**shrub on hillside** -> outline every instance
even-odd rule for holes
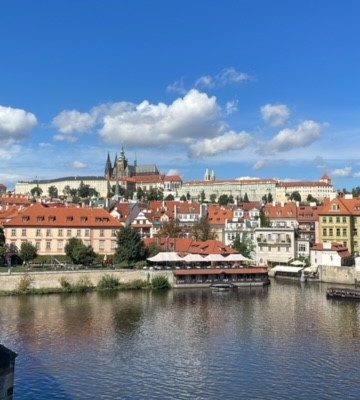
[[[107,275],[107,274],[102,276],[97,285],[97,288],[101,290],[106,290],[106,289],[110,290],[112,289],[116,289],[120,286],[120,282],[119,279],[111,275]]]
[[[157,275],[151,278],[151,287],[154,289],[166,289],[170,288],[170,285],[167,277],[163,275]]]

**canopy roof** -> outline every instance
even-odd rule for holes
[[[286,265],[278,265],[271,269],[272,272],[284,272],[297,273],[304,269],[303,268],[303,267],[285,266]]]
[[[237,254],[228,254],[230,255],[226,256],[225,261],[239,261],[237,262],[244,261],[252,261],[252,260],[243,256],[243,255],[239,253]]]
[[[183,261],[188,262],[207,262],[206,258],[205,258],[199,254],[187,254],[183,259]]]
[[[154,256],[147,259],[148,261],[155,262],[171,262],[184,261],[184,258],[180,257],[177,252],[159,252],[158,254]]]

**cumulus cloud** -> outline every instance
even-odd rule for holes
[[[22,109],[0,106],[0,143],[3,145],[10,145],[26,137],[29,131],[34,128],[37,124],[37,119],[35,115]]]
[[[75,110],[62,112],[54,118],[53,123],[60,132],[53,138],[57,140],[76,141],[79,133],[85,132],[96,127],[99,131],[101,137],[106,143],[156,147],[167,144],[188,143],[194,138],[209,136],[214,136],[218,131],[220,125],[217,120],[220,113],[220,107],[217,103],[216,97],[207,95],[195,89],[178,98],[168,105],[164,103],[153,104],[146,100],[138,104],[123,102],[104,104],[92,108],[89,112],[81,113]]]
[[[199,140],[194,143],[190,145],[190,156],[193,158],[201,158],[209,156],[213,156],[227,151],[243,149],[249,145],[251,141],[251,135],[243,131],[238,133],[234,131],[228,131],[221,135],[211,138],[207,138]]]
[[[75,142],[78,138],[76,134],[83,133],[90,131],[95,125],[96,121],[96,115],[85,112],[86,113],[82,113],[76,110],[64,110],[53,119],[52,124],[58,129],[59,133],[55,136],[55,140],[73,142]]]
[[[353,173],[352,167],[350,166],[342,168],[340,168],[336,169],[331,172],[331,176],[335,178],[344,178],[355,177],[353,178],[359,177],[360,174],[358,173]]]
[[[76,160],[72,163],[73,168],[78,169],[83,169],[87,167],[87,164],[83,162]]]
[[[299,124],[296,128],[287,128],[282,130],[267,144],[266,149],[274,153],[279,152],[287,151],[296,148],[300,148],[307,147],[320,138],[322,132],[326,124],[322,124],[311,120],[305,120]]]
[[[221,87],[233,84],[238,84],[242,83],[251,79],[250,75],[246,73],[238,71],[232,67],[224,69],[219,73],[213,76],[211,75],[204,75],[197,79],[195,83],[195,87],[204,88],[208,88]]]
[[[0,160],[7,161],[5,160],[10,160],[19,155],[20,154],[22,149],[21,146],[14,144],[8,144],[4,146],[0,146]]]
[[[283,126],[290,116],[290,111],[288,107],[286,105],[282,104],[275,105],[269,104],[265,104],[267,105],[262,106],[260,110],[261,111],[261,115],[264,121],[268,124],[273,127],[278,127]]]

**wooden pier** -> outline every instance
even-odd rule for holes
[[[327,290],[327,296],[328,298],[349,299],[360,300],[360,290],[356,289],[348,288],[330,288],[328,289]]]

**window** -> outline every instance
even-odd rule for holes
[[[357,228],[354,228],[354,234],[353,232],[354,236],[357,236],[358,233]]]
[[[347,236],[347,230],[345,227],[343,230],[343,236]]]
[[[91,236],[90,235],[90,232],[88,228],[87,230],[86,228],[84,236],[87,237]]]
[[[340,216],[336,217],[336,222],[339,223],[340,223],[340,217],[338,217]]]
[[[100,229],[100,237],[104,237],[104,230],[102,229]]]
[[[11,232],[11,236],[16,236],[16,229],[12,229]]]
[[[332,217],[329,217],[329,223],[332,223],[333,221]]]
[[[63,236],[63,231],[64,230],[60,229],[58,231],[58,236],[61,237]]]
[[[22,229],[22,236],[26,236],[26,229]]]
[[[116,235],[116,230],[113,229],[112,232],[112,236],[115,237]]]
[[[340,228],[337,228],[336,231],[336,236],[340,236]]]
[[[67,232],[67,237],[70,237],[71,235],[71,229],[68,229]]]
[[[40,241],[36,241],[35,245],[37,250],[40,250],[41,244],[41,242]]]
[[[48,237],[52,236],[51,231],[51,229],[47,229],[46,232],[46,236]]]
[[[77,231],[77,237],[80,237],[81,235],[81,231],[79,228]]]
[[[323,217],[322,219],[325,224],[326,222],[326,217]]]
[[[51,243],[52,242],[48,241],[46,243],[46,250],[50,250],[51,248]]]
[[[342,218],[343,223],[346,223],[347,222],[347,218],[345,217]]]
[[[61,240],[62,241],[58,241],[57,245],[57,249],[60,250],[64,249],[63,248],[63,241]]]
[[[333,228],[330,228],[329,231],[329,236],[333,236]]]
[[[303,243],[299,243],[298,247],[298,251],[301,252],[305,252],[306,250],[306,245]]]
[[[36,236],[39,236],[37,237],[41,236],[41,229],[36,229]]]

